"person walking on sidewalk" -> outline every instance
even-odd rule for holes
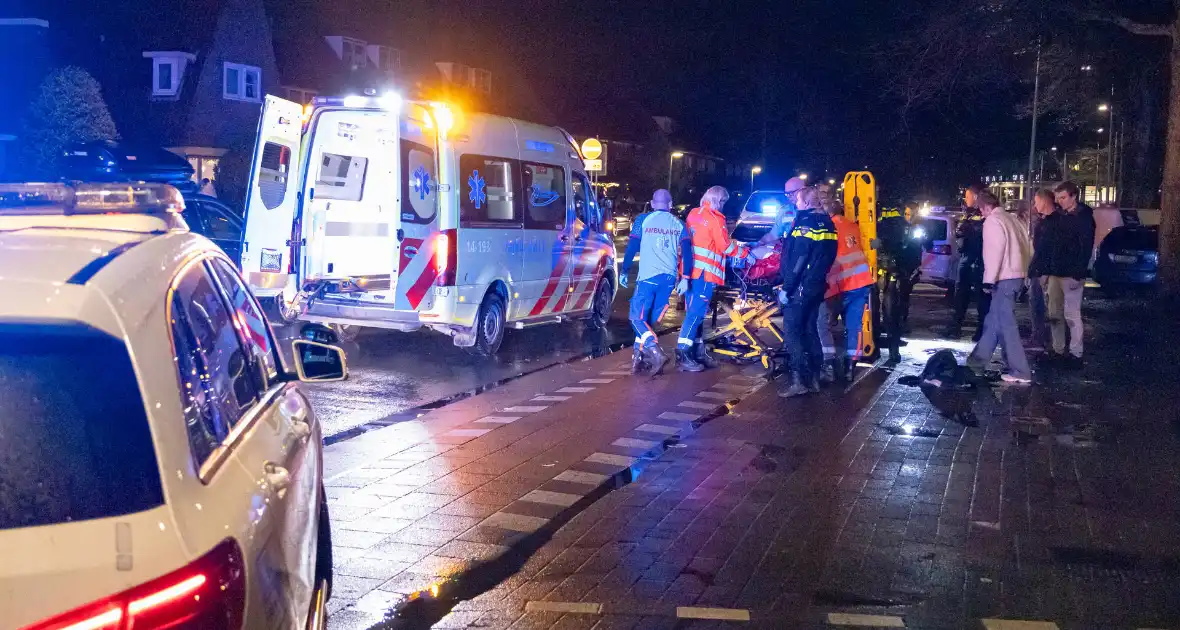
[[[1055,203],[1053,190],[1041,189],[1035,193],[1034,200],[1035,215],[1032,232],[1033,256],[1029,269],[1030,310],[1032,322],[1031,346],[1035,348],[1044,348],[1049,341],[1049,328],[1047,320],[1046,287],[1048,280],[1053,253],[1049,236],[1055,229],[1055,225],[1061,218]]]
[[[975,299],[978,321],[978,327],[972,340],[978,341],[990,306],[991,295],[982,290],[983,263],[983,226],[984,218],[979,211],[979,195],[986,190],[981,184],[972,184],[965,191],[965,215],[956,227],[956,238],[960,240],[960,261],[957,281],[954,291],[954,318],[948,332],[949,337],[956,338],[961,335],[961,328],[971,301]]]
[[[837,255],[827,274],[827,291],[820,306],[818,320],[818,330],[823,348],[824,365],[820,375],[821,384],[833,382],[838,379],[852,380],[854,367],[862,346],[861,332],[864,313],[869,300],[874,281],[865,252],[860,243],[860,228],[856,222],[843,216],[842,209],[832,203],[825,203],[820,199],[832,221],[837,235]],[[833,313],[839,313],[844,322],[844,346],[841,358],[837,359],[837,350],[831,327]]]
[[[636,336],[634,343],[631,372],[636,375],[643,370],[644,363],[650,364],[650,375],[655,376],[668,360],[658,345],[654,327],[666,312],[673,289],[679,286],[683,295],[686,282],[677,283],[678,279],[687,279],[691,266],[691,258],[684,253],[690,249],[690,242],[684,224],[670,212],[672,201],[669,191],[660,188],[653,195],[651,202],[652,211],[640,214],[633,223],[624,257],[619,284],[626,288],[629,283],[629,274],[636,254],[641,255],[634,293],[631,299],[629,317]]]
[[[1071,181],[1064,181],[1055,188],[1055,198],[1061,209],[1061,217],[1049,234],[1053,254],[1046,286],[1046,302],[1052,340],[1052,358],[1062,361],[1069,367],[1081,367],[1083,359],[1083,325],[1081,317],[1081,306],[1085,279],[1088,273],[1095,240],[1095,222],[1093,208],[1079,201],[1079,187]],[[1068,332],[1068,355],[1067,350],[1067,328]]]
[[[837,255],[837,232],[831,218],[822,210],[818,192],[814,187],[801,189],[796,196],[798,210],[791,233],[784,239],[781,268],[783,280],[778,299],[783,306],[785,341],[788,350],[791,374],[789,385],[778,393],[782,397],[792,397],[819,391],[819,374],[824,358],[818,330],[819,310],[827,290],[829,271]]]
[[[1015,304],[1024,282],[1032,255],[1032,243],[1026,227],[1018,218],[1004,211],[995,196],[988,192],[979,193],[979,203],[984,222],[983,228],[984,290],[992,293],[992,303],[982,327],[982,334],[967,361],[968,366],[977,372],[983,371],[990,363],[997,347],[1001,347],[1008,364],[1008,372],[1001,376],[1006,383],[1029,384],[1032,376],[1015,317]]]
[[[687,288],[686,311],[677,344],[678,369],[682,371],[698,372],[708,367],[715,367],[715,360],[710,357],[701,339],[701,328],[716,286],[724,283],[726,258],[753,259],[747,247],[730,239],[721,209],[730,197],[728,192],[723,186],[713,186],[707,190],[701,200],[701,205],[690,212],[687,218],[687,229],[691,246],[691,256],[691,280],[681,279],[680,290]]]

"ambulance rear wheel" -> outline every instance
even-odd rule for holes
[[[499,293],[492,292],[485,296],[480,308],[476,323],[475,343],[469,350],[474,354],[485,357],[494,355],[498,351],[503,339],[506,320],[506,311],[504,299]]]
[[[606,327],[611,314],[612,298],[612,288],[610,283],[606,277],[600,282],[592,303],[592,308],[590,316],[587,320],[587,324],[590,329],[598,330]]]

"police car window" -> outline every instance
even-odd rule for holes
[[[210,429],[215,435],[233,426],[260,397],[260,389],[252,373],[250,359],[240,341],[234,326],[234,321],[220,294],[201,264],[189,268],[174,289],[173,318],[185,322],[192,333],[194,364],[200,375],[211,387],[212,400],[208,404]]]
[[[161,478],[144,403],[126,344],[121,339],[79,323],[28,324],[0,322],[0,530],[123,516],[163,505]]]
[[[240,222],[236,217],[231,217],[228,208],[207,201],[203,201],[199,203],[201,215],[205,226],[205,236],[211,239],[220,240],[239,240],[243,234]]]
[[[229,301],[242,340],[250,351],[254,362],[262,364],[268,380],[275,380],[278,375],[278,369],[273,342],[264,317],[259,307],[243,283],[239,275],[230,265],[220,258],[216,258],[209,261]],[[268,383],[258,383],[260,388],[265,388]]]
[[[172,309],[171,331],[180,388],[181,403],[190,450],[195,463],[199,467],[228,435],[229,426],[215,404],[216,396],[212,383],[206,377],[210,372],[191,327],[183,304],[179,296],[174,294]]]
[[[268,209],[275,209],[283,203],[285,196],[290,165],[291,149],[287,146],[272,142],[266,142],[263,147],[258,177],[259,194],[264,206]]]
[[[564,169],[555,166],[527,163],[523,165],[523,180],[526,209],[526,227],[534,229],[560,230],[565,227],[567,210]]]
[[[936,219],[924,219],[921,223],[925,240],[932,241],[946,241],[948,238],[948,225],[947,221]]]
[[[461,225],[484,222],[514,223],[519,221],[519,216],[515,191],[514,160],[474,155],[461,155],[460,160],[460,191]]]
[[[436,168],[434,152],[426,146],[409,141],[403,140],[401,144],[402,154],[402,202],[401,217],[403,222],[426,224],[433,221],[437,213],[437,185]]]
[[[357,201],[361,199],[367,168],[368,158],[323,152],[320,159],[320,167],[317,177],[314,193],[315,198],[351,201]]]

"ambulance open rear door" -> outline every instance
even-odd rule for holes
[[[302,129],[302,105],[268,95],[264,100],[248,183],[245,207],[245,227],[240,267],[253,293],[262,298],[276,297],[289,290],[292,296],[296,289],[292,275],[296,261],[292,260],[293,221],[298,207],[298,194],[301,184],[298,170]]]
[[[401,237],[399,122],[397,109],[368,109],[323,107],[316,110],[310,119],[307,136],[307,161],[301,222],[304,241],[302,257],[302,283],[326,285],[329,293],[375,293],[378,299],[386,299],[396,285]]]

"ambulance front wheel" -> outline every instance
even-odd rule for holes
[[[475,342],[468,350],[479,356],[492,356],[498,351],[503,339],[506,321],[506,309],[504,299],[499,293],[491,292],[484,299],[480,307],[476,323]]]
[[[609,320],[611,314],[613,297],[611,284],[608,278],[603,278],[598,287],[593,300],[591,312],[589,317],[586,321],[589,328],[593,330],[597,330],[605,328]]]

